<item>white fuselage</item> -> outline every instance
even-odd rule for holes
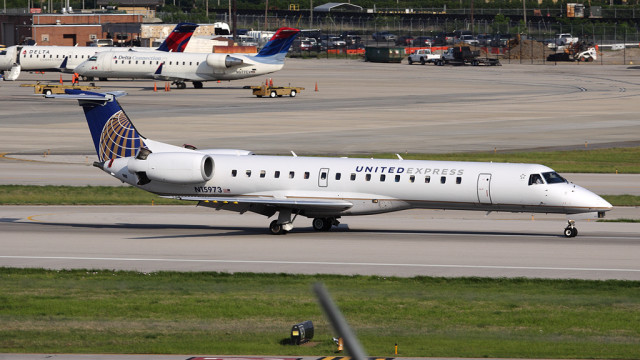
[[[21,70],[32,71],[61,71],[72,72],[78,65],[99,52],[127,52],[130,48],[114,47],[91,47],[69,46],[21,46],[11,46],[6,49],[4,54],[0,55],[0,70],[9,70],[16,65],[20,65]],[[64,69],[60,69],[66,57],[67,61]]]
[[[253,55],[239,54],[212,54],[188,53],[139,52],[130,52],[115,54],[99,54],[94,58],[83,63],[74,70],[81,75],[88,77],[153,79],[188,81],[236,80],[270,73],[282,69],[284,55],[271,57],[257,57]],[[238,65],[226,66],[220,60],[217,65],[211,59],[215,57],[220,58],[231,55],[234,59],[242,60],[242,64]],[[161,73],[157,71],[162,63]]]
[[[185,185],[156,181],[140,186],[136,184],[136,178],[127,167],[130,158],[116,159],[103,169],[120,180],[154,193],[171,196],[250,198],[260,197],[287,200],[343,200],[353,204],[350,208],[334,212],[325,209],[308,210],[301,214],[308,217],[374,214],[412,208],[576,214],[611,210],[610,204],[592,192],[568,182],[530,184],[531,174],[556,173],[546,166],[531,164],[486,163],[466,162],[364,159],[346,158],[296,157],[248,155],[240,156],[213,154],[214,168],[213,177],[207,182]]]

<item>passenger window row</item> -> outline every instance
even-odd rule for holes
[[[387,174],[380,174],[379,179],[380,182],[385,182],[387,178]],[[416,183],[416,175],[409,175],[409,183]],[[259,178],[266,178],[266,170],[261,170],[259,174]],[[440,184],[445,184],[447,180],[447,176],[440,176]],[[354,182],[357,178],[356,173],[351,173],[349,179]],[[394,182],[401,182],[401,175],[394,175]],[[424,176],[424,183],[431,183],[431,177],[429,176]],[[335,180],[338,181],[342,179],[341,173],[335,173]],[[365,181],[371,181],[372,177],[372,174],[368,173],[365,176]],[[289,175],[289,179],[295,179],[295,172],[290,170]],[[280,178],[280,171],[274,171],[273,178]],[[304,172],[303,179],[310,179],[310,172]],[[232,177],[238,177],[238,171],[234,169],[231,172]],[[456,179],[456,184],[462,184],[462,177],[458,176]],[[247,169],[245,172],[246,177],[251,177],[252,171]],[[320,176],[322,180],[326,180],[326,173],[322,172]]]

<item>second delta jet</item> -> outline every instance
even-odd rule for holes
[[[107,78],[126,78],[153,79],[174,82],[178,88],[182,89],[186,87],[185,82],[192,82],[195,88],[203,88],[203,81],[234,80],[258,76],[274,72],[283,68],[286,55],[299,30],[291,28],[280,28],[265,46],[255,55],[215,53],[177,53],[135,52],[114,54],[104,53],[97,54],[81,64],[75,69],[77,73],[86,77]]]

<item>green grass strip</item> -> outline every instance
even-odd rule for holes
[[[411,278],[266,274],[184,273],[169,272],[147,273],[84,270],[58,271],[0,268],[0,353],[93,353],[262,355],[335,356],[334,334],[311,291],[311,283],[324,282],[370,356],[393,356],[394,344],[398,344],[400,357],[492,357],[504,358],[639,359],[640,352],[640,281],[604,281],[418,277]],[[315,337],[309,346],[286,346],[292,324],[311,319],[315,326]]]
[[[84,186],[80,187],[68,186],[35,186],[13,185],[4,185],[0,187],[0,204],[3,205],[151,205],[152,203],[158,205],[178,205],[195,204],[192,202],[187,202],[176,200],[166,199],[140,189],[129,186],[120,187],[102,186]]]
[[[42,186],[20,185],[0,185],[0,205],[149,205],[153,204],[158,205],[194,205],[194,202],[166,199],[137,188],[128,186],[124,187],[94,186],[79,187],[69,186]],[[640,206],[640,196],[624,195],[605,195],[604,198],[615,206]]]
[[[605,149],[538,152],[506,152],[502,151],[492,152],[464,153],[432,154],[424,154],[400,153],[405,160],[437,160],[460,161],[498,162],[521,163],[534,163],[546,165],[561,173],[618,173],[633,174],[640,173],[640,147],[630,147],[626,148],[609,148]],[[375,154],[356,154],[351,157],[397,158],[396,154],[388,153],[379,153]]]

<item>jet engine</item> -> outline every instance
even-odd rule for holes
[[[149,153],[146,158],[142,157],[132,158],[128,161],[128,170],[138,176],[138,184],[143,185],[152,181],[157,181],[178,184],[193,184],[205,182],[209,180],[213,177],[214,169],[214,161],[211,156],[204,154],[185,152],[186,153],[178,152],[174,153]]]
[[[206,61],[208,65],[214,68],[229,68],[233,66],[238,66],[243,64],[243,60],[238,58],[233,57],[227,54],[222,54],[212,53],[207,56]]]

